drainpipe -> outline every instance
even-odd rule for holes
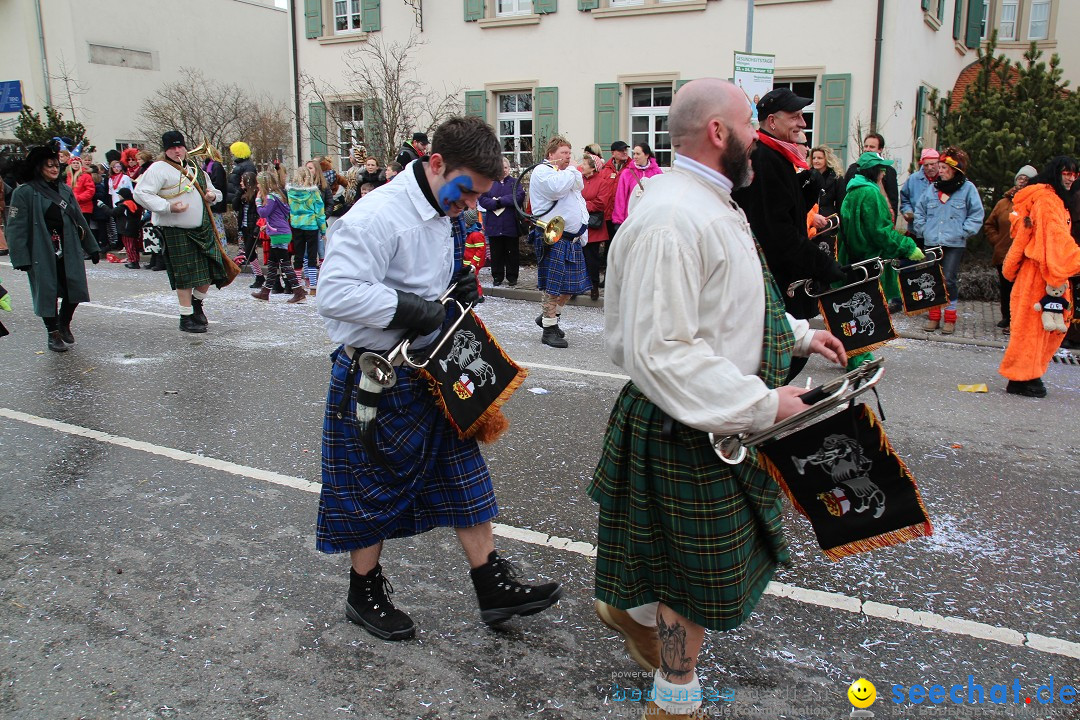
[[[52,105],[50,75],[48,67],[41,9],[41,0],[35,0],[35,10],[42,66],[46,103],[47,107]]]
[[[870,132],[877,132],[878,105],[880,88],[881,55],[883,40],[883,21],[885,0],[878,0],[877,10],[873,76],[870,124]]]
[[[294,96],[293,100],[295,111],[294,115],[295,121],[295,163],[299,166],[301,149],[300,90],[298,67],[298,44],[296,34],[296,0],[292,0],[289,4],[290,28],[290,40],[292,59],[292,66],[294,90]]]
[[[747,17],[746,28],[745,51],[747,54],[752,52],[753,35],[754,17],[754,4],[755,0],[747,0]]]

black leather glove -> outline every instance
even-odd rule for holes
[[[453,278],[457,286],[450,296],[463,306],[474,305],[479,301],[479,293],[477,285],[476,275],[471,265],[464,265]]]
[[[438,302],[425,300],[414,293],[397,290],[397,309],[387,329],[396,329],[415,330],[425,335],[438,329],[446,318],[446,311],[443,305]]]
[[[90,253],[90,257],[92,264],[98,264],[100,260],[100,252],[96,251]]]
[[[23,265],[25,266],[14,266],[14,269],[20,271],[24,272],[28,272],[31,268],[31,266],[27,266]]]

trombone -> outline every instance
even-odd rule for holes
[[[738,465],[745,460],[749,448],[786,436],[823,417],[832,410],[877,385],[884,374],[884,358],[876,358],[839,377],[804,393],[800,398],[809,408],[786,418],[759,432],[718,437],[713,433],[709,433],[709,441],[720,460],[731,465]]]
[[[817,290],[814,279],[802,279],[791,283],[786,290],[788,297],[793,297],[798,289],[802,288],[809,297],[817,299],[829,294],[854,287],[874,277],[880,277],[884,264],[879,257],[869,259],[841,267],[846,273],[855,272],[861,272],[862,277],[854,280],[849,279],[844,285],[835,288],[829,287],[821,291]]]
[[[519,216],[523,218],[530,224],[540,229],[543,234],[544,244],[553,245],[561,239],[565,229],[565,220],[560,216],[556,216],[547,221],[543,221],[539,218],[551,211],[555,204],[540,212],[536,213],[528,213],[519,205],[516,190],[513,195],[515,209]],[[525,178],[537,167],[547,163],[539,162],[528,167],[520,173],[516,183],[525,184]]]

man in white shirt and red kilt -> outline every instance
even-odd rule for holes
[[[396,368],[396,384],[376,394],[365,381],[357,389],[359,357],[367,351],[386,357],[406,333],[419,334],[412,346],[420,356],[435,342],[448,314],[437,298],[453,283],[460,280],[453,296],[464,305],[478,298],[475,279],[462,264],[465,237],[460,217],[502,174],[501,148],[492,128],[477,118],[450,118],[435,131],[431,155],[411,163],[396,180],[373,190],[338,222],[321,270],[317,303],[331,339],[340,345],[334,352],[322,442],[322,478],[316,546],[325,553],[350,553],[351,573],[345,616],[383,640],[401,640],[415,636],[415,624],[389,597],[393,590],[379,563],[384,540],[418,535],[436,527],[453,527],[464,550],[484,623],[497,624],[514,616],[534,614],[556,603],[562,593],[559,583],[530,586],[516,581],[514,567],[495,551],[491,522],[498,510],[488,469],[475,439],[461,439],[436,402],[426,380],[408,366]],[[375,409],[374,419],[357,422],[357,401]]]
[[[741,210],[731,199],[732,190],[751,181],[750,154],[755,142],[750,109],[741,92],[729,82],[702,78],[679,89],[669,113],[670,137],[677,154],[672,171],[652,179],[609,251],[605,326],[608,355],[631,376],[612,409],[601,457],[588,491],[600,507],[595,592],[599,618],[623,635],[632,658],[654,674],[655,700],[646,705],[646,718],[684,717],[700,712],[702,694],[695,670],[705,630],[730,630],[745,621],[778,565],[790,559],[781,530],[780,492],[753,450],[739,467],[721,463],[708,440],[709,431],[723,435],[760,430],[807,407],[799,398],[805,389],[782,386],[792,354],[817,353],[842,366],[844,354],[840,340],[789,315]]]
[[[152,222],[162,235],[164,259],[171,287],[176,290],[180,307],[180,330],[192,333],[206,333],[208,322],[202,309],[210,284],[222,287],[229,283],[219,240],[207,205],[221,200],[222,191],[214,187],[206,173],[187,159],[186,143],[181,132],[173,130],[162,135],[163,158],[155,162],[139,177],[133,193],[136,202],[152,212]]]
[[[564,218],[565,230],[561,239],[552,245],[545,244],[542,231],[535,226],[530,234],[538,260],[538,288],[542,294],[542,312],[536,323],[543,327],[542,344],[558,348],[568,347],[564,332],[559,326],[561,311],[572,295],[587,293],[591,288],[580,240],[587,240],[587,209],[582,193],[584,181],[580,171],[570,163],[571,150],[568,140],[558,135],[547,142],[545,153],[546,161],[535,168],[529,177],[529,194],[531,210],[545,223],[555,217]]]

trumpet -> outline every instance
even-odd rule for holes
[[[877,385],[884,374],[884,359],[876,358],[829,382],[810,390],[799,398],[806,404],[811,405],[808,409],[790,416],[761,431],[718,437],[713,433],[709,433],[709,441],[720,460],[731,465],[738,465],[744,461],[750,448],[788,435],[821,418],[834,409]]]
[[[207,140],[204,139],[199,145],[194,148],[187,151],[187,157],[205,158],[210,156],[209,144]]]
[[[850,281],[842,286],[834,288],[827,287],[823,290],[818,290],[813,279],[801,279],[790,284],[786,290],[788,297],[794,297],[797,290],[801,288],[809,297],[817,299],[831,293],[851,288],[873,277],[879,277],[883,270],[884,262],[879,258],[873,258],[841,267],[846,272],[862,273],[862,277]]]
[[[547,221],[539,220],[542,216],[550,212],[554,205],[538,213],[528,213],[518,203],[516,189],[513,196],[516,213],[530,224],[540,229],[543,233],[543,237],[545,245],[553,245],[561,239],[565,229],[565,220],[560,216],[555,216]],[[536,167],[546,163],[538,161],[521,172],[517,180],[518,183],[527,184],[525,179]]]

